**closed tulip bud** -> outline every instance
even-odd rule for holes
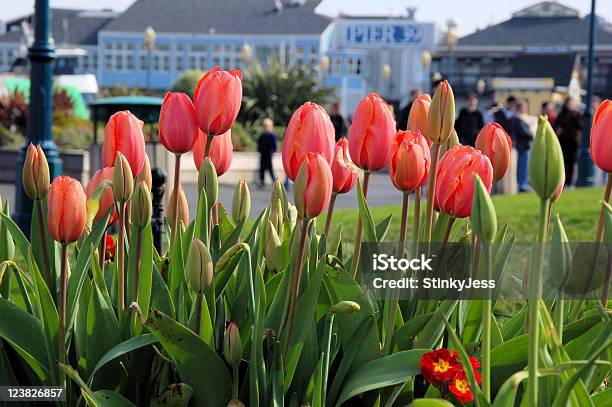
[[[282,207],[282,203],[279,199],[270,205],[269,219],[272,223],[276,230],[282,233],[282,229],[284,224],[284,216]]]
[[[558,214],[557,214],[554,220],[554,227],[552,233],[550,247],[551,245],[551,253],[555,254],[550,257],[551,269],[556,273],[565,273],[569,271],[569,265],[571,264],[572,254],[572,249],[567,235]]]
[[[244,243],[240,243],[232,246],[226,251],[223,254],[217,261],[215,266],[217,271],[223,270],[229,263],[232,258],[237,255],[240,256],[245,249],[249,247]]]
[[[144,136],[142,130],[143,122],[128,111],[121,111],[112,115],[107,124],[105,129],[103,146],[102,147],[102,162],[105,167],[113,167],[117,152],[121,152],[126,158],[129,164],[133,176],[137,176],[142,170],[144,163],[145,149]]]
[[[409,114],[408,125],[408,130],[419,131],[425,137],[430,147],[432,143],[428,133],[429,132],[428,125],[428,116],[431,103],[431,98],[429,94],[423,94],[413,101]]]
[[[116,201],[122,204],[127,202],[131,197],[134,187],[134,181],[127,158],[122,153],[118,152],[115,160],[113,174],[113,183],[112,190]]]
[[[245,405],[239,400],[233,399],[229,401],[226,407],[245,407]]]
[[[150,223],[152,214],[152,206],[151,195],[148,187],[143,180],[136,185],[132,198],[131,209],[131,222],[140,229],[143,229]]]
[[[112,208],[112,211],[108,223],[113,225],[117,220],[117,214],[113,192],[111,183],[113,179],[114,167],[106,167],[97,171],[90,180],[85,190],[88,199],[92,198],[95,192],[102,186],[104,182],[108,183],[101,194],[99,200],[99,208],[94,218],[94,222],[99,222]]]
[[[217,173],[217,177],[223,175],[229,168],[231,164],[233,152],[232,135],[231,130],[229,130],[221,135],[217,135],[212,138],[209,154],[209,156],[213,163]],[[199,131],[196,141],[193,147],[193,156],[196,167],[199,171],[205,156],[205,150],[208,137],[205,132]]]
[[[178,92],[167,92],[163,101],[160,112],[158,126],[160,139],[165,148],[171,152],[177,154],[183,154],[191,150],[195,142],[198,131],[198,127],[195,118],[195,112],[192,101],[186,94]]]
[[[187,201],[183,187],[179,184],[178,193],[178,218],[179,222],[182,221],[185,227],[189,224],[189,210]],[[175,217],[174,206],[173,204],[176,191],[173,189],[168,199],[166,215],[169,222],[172,222]]]
[[[390,157],[389,174],[393,184],[399,190],[405,192],[409,192],[421,187],[425,182],[428,176],[431,158],[430,155],[430,149],[425,138],[417,131],[403,131],[399,130],[395,135],[390,148]]]
[[[150,163],[148,156],[148,155],[145,154],[144,158],[145,158],[143,167],[140,173],[139,173],[135,179],[135,183],[144,182],[147,186],[150,192],[152,188],[152,173]]]
[[[213,276],[213,264],[211,255],[208,249],[201,240],[195,238],[192,239],[190,251],[187,260],[187,274],[190,286],[196,293],[203,293],[212,284]]]
[[[607,173],[612,173],[612,100],[605,100],[599,107],[596,112],[593,121],[590,136],[590,150],[593,161],[600,169]]]
[[[214,136],[226,133],[232,126],[237,116],[241,106],[242,98],[242,73],[238,70],[231,70],[227,71],[221,70],[218,66],[205,73],[199,81],[194,92],[194,104],[196,120],[199,127],[204,133]]]
[[[443,81],[437,88],[430,106],[428,118],[428,133],[431,140],[434,144],[442,144],[446,142],[451,135],[454,127],[455,119],[455,106],[454,95],[451,86],[447,81]]]
[[[349,192],[356,184],[358,175],[357,170],[351,160],[348,147],[348,140],[343,137],[336,144],[334,156],[331,167],[333,182],[332,192],[340,194]]]
[[[289,220],[290,228],[292,231],[297,222],[298,213],[297,211],[297,207],[294,205],[289,204]]]
[[[360,311],[360,305],[353,301],[341,301],[336,304],[330,308],[329,313],[332,314],[352,314]]]
[[[439,153],[440,157],[444,155],[447,151],[451,149],[457,145],[460,144],[459,141],[458,136],[455,129],[454,128],[451,134],[451,135],[446,142],[440,145],[440,151]]]
[[[363,170],[370,171],[375,171],[384,168],[388,163],[389,158],[388,153],[392,139],[395,133],[396,126],[392,111],[389,106],[378,94],[372,93],[361,99],[355,111],[353,121],[348,134],[350,156],[354,164]]]
[[[218,196],[218,180],[216,170],[214,165],[210,157],[206,157],[203,162],[200,168],[198,176],[198,188],[200,192],[203,188],[205,190],[208,203],[210,208],[217,200]]]
[[[283,216],[287,216],[289,208],[289,204],[287,191],[284,186],[283,181],[278,177],[274,182],[271,197],[271,203],[277,202],[277,201],[281,203],[282,213]]]
[[[225,337],[224,335],[223,352],[224,356],[229,365],[235,368],[237,368],[241,362],[243,350],[240,336],[239,331],[237,326],[234,322],[230,322],[226,330]]]
[[[496,182],[503,178],[509,166],[512,148],[512,142],[506,131],[497,123],[493,122],[485,125],[480,131],[476,139],[475,145],[477,149],[483,152],[491,161],[493,168],[493,181]]]
[[[80,182],[72,178],[65,176],[60,176],[55,178],[51,186],[48,196],[48,212],[47,217],[49,233],[54,240],[64,244],[71,243],[77,241],[84,231],[87,219],[87,198]]]
[[[50,188],[50,176],[48,164],[46,157],[40,145],[35,147],[32,143],[30,143],[25,158],[22,173],[22,182],[24,190],[29,197],[34,200],[40,200],[45,198]]]
[[[447,152],[440,160],[437,171],[437,180],[434,206],[436,210],[440,210],[456,218],[465,218],[471,215],[475,187],[474,174],[479,176],[487,192],[490,192],[492,185],[493,170],[489,159],[479,151],[469,146],[457,145]]]
[[[271,267],[270,268],[279,273],[283,268],[285,263],[286,258],[283,254],[282,242],[273,223],[269,220],[267,224],[266,233],[265,251],[264,252],[266,260]]]
[[[237,185],[234,193],[232,205],[232,218],[235,223],[239,223],[248,218],[250,212],[251,202],[249,189],[246,181],[241,180]]]
[[[473,229],[480,240],[485,243],[491,243],[494,241],[497,230],[497,223],[496,212],[488,191],[478,174],[474,174],[474,180],[475,184],[472,204],[471,217],[471,221]]]
[[[322,213],[327,207],[331,198],[332,186],[333,181],[330,167],[322,155],[317,153],[307,153],[303,161],[295,181],[294,190],[294,199],[297,210],[300,217],[306,219],[311,219],[316,217]]]
[[[530,184],[535,192],[543,199],[549,199],[553,197],[560,184],[562,183],[564,175],[564,164],[562,152],[558,139],[550,124],[545,116],[540,116],[536,135],[532,145],[529,163],[529,178]]]
[[[320,153],[328,163],[331,163],[333,156],[335,131],[330,118],[326,111],[320,106],[311,102],[307,102],[298,108],[293,114],[287,127],[282,148],[282,160],[284,169],[289,179],[295,180],[303,159],[308,152]]]

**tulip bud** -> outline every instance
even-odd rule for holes
[[[562,180],[555,192],[551,198],[551,203],[555,203],[560,197],[561,193],[562,194],[565,183],[566,177],[565,178],[565,173],[563,173]]]
[[[572,254],[571,244],[569,244],[569,240],[558,214],[556,215],[554,222],[554,226],[551,238],[551,253],[555,253],[550,259],[550,268],[553,273],[561,273],[564,275],[570,270],[569,265],[571,264]]]
[[[340,313],[343,314],[352,314],[360,311],[360,305],[353,301],[341,301],[336,304],[330,308],[329,313],[332,314]]]
[[[245,250],[245,246],[244,242],[239,244],[236,244],[232,246],[226,251],[223,254],[217,261],[215,266],[217,271],[223,270],[229,263],[232,258],[236,255],[240,255]]]
[[[612,101],[606,100],[601,103],[594,116],[590,135],[590,150],[593,161],[600,169],[607,173],[612,173],[612,139],[610,129],[612,126]]]
[[[455,104],[453,92],[451,86],[447,81],[443,81],[437,88],[431,103],[428,116],[428,126],[429,136],[432,142],[436,144],[442,144],[446,142],[451,135],[454,127],[455,119]]]
[[[147,154],[145,154],[144,157],[144,164],[142,169],[135,179],[136,184],[142,181],[144,181],[150,192],[152,188],[152,173],[149,159]]]
[[[192,241],[190,250],[187,261],[187,273],[190,285],[195,292],[202,293],[212,284],[213,276],[213,265],[212,258],[208,249],[201,240],[194,238]]]
[[[292,231],[297,222],[298,214],[297,209],[298,208],[294,205],[289,204],[289,220],[290,228]]]
[[[431,98],[429,94],[423,94],[413,101],[409,114],[408,123],[408,130],[419,131],[426,139],[429,146],[432,144],[428,133],[428,115],[431,103]]]
[[[145,181],[142,181],[137,184],[132,197],[131,212],[131,222],[140,229],[143,229],[150,223],[152,214],[152,203],[149,189]]]
[[[241,362],[243,350],[242,347],[241,340],[238,328],[235,322],[230,322],[226,330],[223,346],[223,350],[224,356],[226,360],[232,367],[237,368]]]
[[[178,217],[179,223],[181,220],[186,227],[189,223],[189,210],[187,200],[184,191],[183,187],[179,184],[178,195]],[[175,218],[175,211],[173,201],[174,203],[175,190],[173,190],[170,195],[168,200],[167,207],[166,215],[169,222],[173,222]]]
[[[235,223],[239,223],[249,217],[250,211],[251,202],[249,189],[247,183],[243,180],[241,180],[236,187],[233,198],[232,211],[232,218]]]
[[[265,256],[266,260],[271,267],[270,268],[279,273],[283,268],[284,265],[282,249],[282,243],[276,230],[274,226],[271,221],[268,221],[266,232],[265,252]]]
[[[307,153],[303,160],[296,178],[294,188],[294,200],[299,216],[304,219],[311,219],[317,217],[326,209],[331,197],[333,179],[329,165],[322,155],[315,153]]]
[[[55,178],[51,186],[48,196],[48,208],[47,219],[49,234],[54,240],[64,244],[71,243],[77,241],[84,231],[87,218],[87,197],[79,181],[66,176],[60,176]]]
[[[206,194],[207,201],[210,208],[217,201],[218,195],[218,179],[215,167],[212,161],[209,157],[205,157],[203,161],[199,171],[198,178],[198,188],[200,192],[203,188],[205,190]]]
[[[245,405],[239,400],[233,399],[229,401],[226,407],[245,407]]]
[[[493,122],[485,125],[480,131],[476,139],[475,145],[477,149],[483,152],[491,161],[493,168],[493,180],[496,182],[503,178],[508,168],[510,160],[512,148],[512,142],[510,138],[503,128],[497,123]]]
[[[283,183],[281,179],[277,178],[274,182],[271,198],[271,203],[274,204],[274,202],[279,201],[281,204],[282,212],[282,216],[287,216],[289,207],[288,195]]]
[[[40,145],[36,147],[31,143],[28,148],[24,162],[22,174],[22,181],[23,187],[26,193],[31,199],[36,200],[44,199],[49,191],[50,187],[50,176],[48,164],[46,157]]]
[[[284,222],[283,212],[282,208],[282,204],[280,201],[276,201],[276,202],[270,205],[269,221],[270,221],[276,230],[281,234]]]
[[[529,162],[529,178],[530,184],[536,193],[543,199],[549,199],[553,197],[560,184],[562,183],[564,174],[564,164],[562,152],[558,139],[550,124],[545,116],[540,116],[536,134],[531,151],[531,156]]]
[[[112,187],[115,200],[120,203],[124,203],[129,200],[134,188],[134,181],[129,163],[126,158],[122,153],[118,152],[117,153],[115,160],[113,175],[113,185]]]
[[[471,220],[473,229],[480,240],[485,243],[492,243],[495,238],[497,230],[497,222],[495,209],[488,192],[480,177],[476,173],[474,176],[474,192],[472,205]]]

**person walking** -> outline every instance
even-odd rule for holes
[[[396,123],[397,130],[404,130],[404,131],[408,129],[408,122],[410,111],[414,102],[418,97],[422,95],[422,92],[420,88],[414,88],[410,93],[410,100],[399,112]]]
[[[273,183],[276,178],[274,172],[272,158],[277,149],[277,136],[274,132],[274,128],[273,121],[269,118],[265,118],[262,122],[263,131],[259,136],[257,140],[257,149],[260,155],[259,181],[258,188],[264,188],[265,184],[265,173],[268,171]]]
[[[464,145],[475,146],[475,141],[479,131],[484,127],[484,117],[478,106],[478,97],[474,94],[469,94],[467,97],[467,106],[462,108],[459,113],[457,120],[455,122],[455,129],[459,138],[460,143]]]
[[[339,102],[333,102],[330,107],[330,119],[333,125],[335,132],[335,139],[337,143],[342,137],[346,137],[347,131],[347,126],[344,117],[340,114],[339,109]]]
[[[517,100],[516,107],[516,114],[513,125],[514,133],[513,145],[517,152],[517,182],[519,192],[526,192],[530,190],[528,175],[528,164],[531,145],[537,131],[538,119],[534,116],[529,115],[528,110],[528,101],[524,99],[522,100]]]
[[[578,109],[576,100],[569,96],[565,101],[561,110],[555,121],[554,127],[562,150],[565,167],[565,185],[570,187],[573,183],[574,168],[576,161],[583,123],[582,113]]]
[[[541,106],[541,110],[540,114],[547,117],[549,122],[553,127],[556,119],[556,114],[552,102],[548,101],[545,102],[543,102]]]

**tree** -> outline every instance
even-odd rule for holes
[[[205,72],[197,70],[188,70],[175,81],[172,85],[170,89],[173,92],[181,92],[186,94],[193,99],[196,86],[198,82]]]

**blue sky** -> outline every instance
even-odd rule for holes
[[[344,0],[324,0],[321,8],[332,12],[339,9],[359,14],[383,13],[384,14],[401,12],[407,7],[417,7],[416,19],[423,21],[433,21],[443,25],[451,18],[460,20],[459,33],[465,34],[509,18],[512,12],[538,2],[534,0],[495,1],[487,0]],[[128,7],[135,0],[51,0],[52,7],[78,8],[88,8],[92,9],[109,8],[120,11]],[[0,19],[4,20],[29,13],[33,9],[34,0],[21,0],[19,1],[3,1],[3,5],[0,9]],[[612,21],[612,0],[597,0],[597,14]],[[590,0],[560,0],[561,3],[577,9],[584,15],[590,10]],[[248,0],[240,0],[245,2],[245,7],[248,7]],[[272,5],[274,0],[269,0]]]

